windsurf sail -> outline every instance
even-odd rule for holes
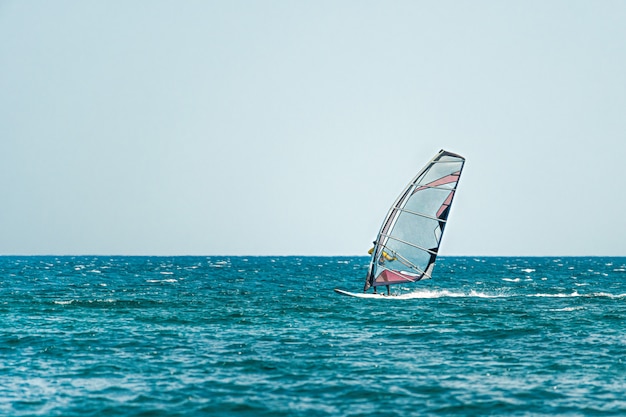
[[[435,156],[413,179],[402,192],[391,207],[381,227],[371,252],[371,259],[365,285],[364,292],[373,286],[404,284],[431,278],[443,234],[465,160],[462,156],[441,149]]]

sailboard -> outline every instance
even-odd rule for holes
[[[339,294],[352,297],[361,298],[377,298],[388,297],[382,293],[369,293],[365,292],[361,293],[356,293],[348,291],[343,290],[335,287],[334,291]]]
[[[368,289],[372,287],[408,284],[431,278],[452,204],[465,161],[464,157],[441,149],[417,174],[403,190],[390,208],[381,226],[373,247],[370,251],[371,258],[363,292],[367,293]]]

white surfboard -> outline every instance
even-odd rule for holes
[[[339,294],[352,297],[361,298],[375,298],[377,299],[382,298],[393,297],[382,293],[355,293],[335,288],[334,291]]]

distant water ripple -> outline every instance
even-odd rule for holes
[[[359,292],[367,267],[367,258],[317,257],[0,257],[0,415],[15,416],[390,416],[425,415],[626,415],[626,258],[442,258],[436,267],[434,279],[395,290],[400,296],[376,299],[354,299],[333,293],[334,286]]]

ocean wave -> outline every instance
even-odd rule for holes
[[[170,279],[148,279],[144,282],[149,283],[177,283],[178,281],[179,280],[172,278],[168,278]]]
[[[470,290],[469,292],[461,292],[445,290],[418,290],[413,292],[395,295],[392,297],[382,297],[380,298],[395,299],[424,299],[447,298],[501,298],[507,296],[500,294],[490,294],[474,290]]]
[[[568,312],[580,310],[584,310],[586,308],[582,306],[577,306],[575,307],[569,307],[561,308],[551,309],[548,311],[559,312]]]
[[[376,297],[380,299],[396,299],[400,300],[415,299],[459,298],[486,298],[490,299],[503,298],[517,298],[521,297],[538,298],[606,298],[615,299],[626,298],[626,294],[613,294],[605,292],[601,292],[582,294],[575,291],[568,293],[533,293],[529,294],[511,293],[492,293],[481,291],[471,290],[467,292],[463,292],[444,290],[419,290],[408,293],[395,294],[390,297]]]
[[[87,305],[100,304],[104,303],[109,304],[118,302],[120,300],[110,299],[85,300],[78,300],[72,299],[70,300],[54,300],[52,304],[61,305]]]
[[[147,307],[156,305],[161,306],[165,304],[163,301],[143,299],[135,299],[131,300],[127,299],[104,298],[100,299],[61,299],[49,301],[48,302],[55,305],[78,307],[91,307],[95,308],[106,307]]]
[[[554,298],[575,298],[579,297],[590,298],[609,298],[614,299],[625,298],[626,294],[614,294],[603,292],[590,293],[586,294],[581,294],[576,291],[571,292],[573,293],[558,293],[550,294],[544,293],[530,294],[526,296],[531,297]]]

